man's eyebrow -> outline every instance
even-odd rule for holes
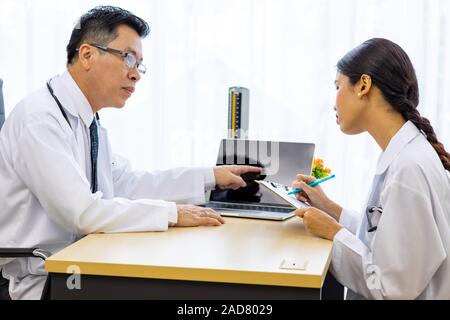
[[[338,79],[334,80],[334,84],[337,85],[338,84],[338,80],[336,80]]]

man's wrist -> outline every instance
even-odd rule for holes
[[[177,224],[178,220],[178,206],[173,202],[169,202],[168,205],[168,224],[169,226],[173,226]]]
[[[216,180],[215,169],[214,167],[212,168],[207,168],[205,171],[204,176],[205,190],[210,190],[214,189],[216,185]]]

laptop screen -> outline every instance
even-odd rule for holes
[[[263,168],[262,174],[245,174],[241,177],[248,183],[246,187],[235,190],[220,190],[218,189],[211,191],[210,200],[211,201],[273,205],[291,207],[253,180],[265,180],[277,182],[286,185],[290,186],[297,174],[305,174],[310,175],[311,171],[315,147],[313,143],[301,143],[245,140],[225,139],[221,141],[217,161],[217,165],[228,165],[233,164],[244,165],[255,165]]]

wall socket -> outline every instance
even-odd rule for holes
[[[300,259],[292,260],[284,259],[281,264],[279,268],[281,269],[294,270],[305,270],[308,262],[307,260],[298,260]]]

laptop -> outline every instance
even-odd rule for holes
[[[313,161],[315,147],[314,143],[304,143],[282,142],[253,140],[223,139],[220,144],[216,165],[227,165],[231,164],[244,165],[252,165],[264,168],[261,173],[248,173],[241,176],[247,183],[246,187],[235,190],[222,190],[218,189],[211,191],[209,199],[204,206],[213,209],[224,216],[278,220],[286,220],[294,215],[295,208],[281,199],[266,188],[259,185],[255,180],[263,180],[274,181],[289,186],[298,174],[310,175]]]

